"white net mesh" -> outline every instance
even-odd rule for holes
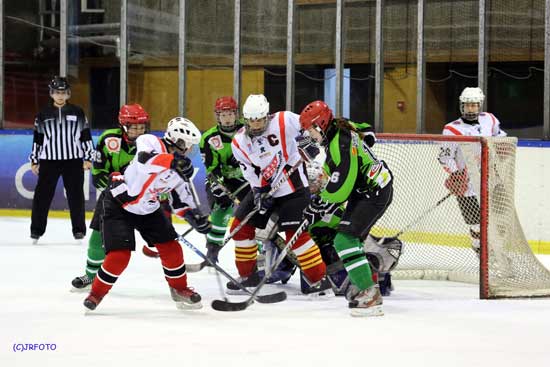
[[[550,272],[542,266],[533,254],[524,235],[515,210],[514,201],[516,138],[462,138],[463,142],[452,137],[421,135],[400,135],[382,134],[374,148],[379,158],[387,162],[394,175],[394,199],[388,210],[372,230],[372,234],[379,236],[398,236],[404,243],[403,254],[394,273],[395,278],[420,279],[435,279],[479,283],[482,268],[482,279],[481,297],[513,297],[550,295]],[[482,162],[487,162],[487,173],[482,175]],[[481,267],[478,252],[481,247]],[[482,141],[486,143],[486,149],[482,149]],[[487,235],[483,235],[485,227]]]

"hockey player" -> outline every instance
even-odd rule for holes
[[[300,115],[300,125],[314,139],[324,147],[327,155],[324,168],[329,178],[328,184],[304,211],[304,216],[311,223],[317,222],[334,206],[347,201],[348,203],[338,226],[338,232],[334,239],[334,246],[347,271],[352,284],[346,294],[352,316],[376,316],[383,315],[382,306],[382,298],[379,288],[374,282],[368,261],[362,249],[362,242],[367,236],[371,228],[385,211],[392,201],[392,175],[385,162],[377,159],[355,128],[345,119],[334,119],[331,109],[322,101],[314,101],[306,106]]]
[[[480,247],[480,206],[471,182],[462,152],[458,144],[454,143],[442,145],[439,157],[439,161],[449,175],[445,182],[445,186],[456,198],[465,223],[470,226],[470,235],[474,251],[479,255]],[[485,97],[481,89],[477,87],[467,87],[462,92],[459,98],[459,104],[461,117],[456,120],[446,124],[443,129],[443,135],[458,136],[506,136],[505,132],[500,129],[500,122],[493,114],[480,111]]]
[[[238,119],[238,107],[236,102],[231,96],[225,96],[217,99],[214,108],[217,124],[205,132],[201,137],[200,148],[207,175],[206,189],[211,209],[210,219],[212,224],[212,229],[207,235],[207,257],[214,262],[218,262],[218,254],[223,244],[224,238],[229,220],[233,214],[233,197],[242,200],[250,190],[250,186],[244,178],[238,162],[234,157],[231,148],[232,138],[243,125]]]
[[[255,240],[255,228],[264,228],[271,214],[276,213],[280,230],[285,232],[287,241],[291,239],[302,221],[302,212],[309,202],[309,193],[307,179],[298,149],[296,139],[301,135],[298,115],[288,111],[283,111],[270,115],[268,101],[264,95],[249,95],[243,107],[243,114],[245,125],[235,136],[232,143],[233,154],[240,164],[244,177],[250,184],[252,190],[239,205],[231,229],[242,226],[234,235],[236,262],[242,286],[255,287],[260,281],[257,271],[256,264],[258,246]],[[306,277],[311,284],[315,284],[323,279],[326,268],[317,246],[305,230],[298,237],[292,248]],[[272,185],[278,184],[290,170],[294,171],[290,175],[275,192],[270,193]],[[254,213],[246,223],[241,223],[250,212]],[[235,285],[228,283],[228,288],[235,289]]]
[[[345,203],[338,205],[332,206],[319,221],[311,224],[308,228],[309,233],[319,247],[324,261],[327,266],[327,276],[336,295],[344,295],[349,285],[349,278],[343,264],[338,255],[333,245],[335,237],[338,232],[338,227],[345,209]],[[388,297],[393,289],[390,271],[396,266],[401,253],[402,243],[398,239],[378,238],[369,234],[362,244],[373,273],[373,280],[378,282],[381,294]],[[322,166],[326,158],[323,151],[316,158],[307,164],[307,171],[310,191],[313,195],[317,195],[328,185],[328,177]],[[368,124],[353,124],[365,128]],[[306,286],[302,281],[302,287]]]
[[[104,213],[102,229],[106,257],[94,280],[90,293],[83,303],[87,309],[94,310],[111,288],[129,263],[131,252],[135,250],[134,228],[149,242],[156,245],[172,297],[178,308],[201,308],[201,296],[188,286],[182,249],[177,240],[177,234],[170,222],[163,213],[158,200],[159,193],[171,193],[176,214],[186,219],[194,229],[201,233],[207,233],[210,229],[208,219],[197,210],[189,183],[194,171],[190,158],[183,155],[200,142],[200,133],[192,122],[184,118],[176,118],[171,120],[162,139],[150,134],[140,136],[136,141],[137,152],[136,156],[123,175],[117,173],[111,174],[111,183],[100,205]]]
[[[136,150],[135,142],[138,137],[149,131],[149,115],[140,104],[122,105],[118,116],[119,128],[105,130],[99,139],[92,170],[93,185],[99,190],[105,190],[109,185],[109,175],[114,172],[123,172],[134,157]],[[88,242],[87,257],[85,275],[74,278],[72,284],[75,290],[88,288],[91,284],[103,262],[105,255],[102,244],[100,225],[102,211],[100,205],[104,198],[105,191],[98,197],[90,227],[92,232]]]

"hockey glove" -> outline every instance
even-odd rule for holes
[[[109,176],[109,189],[114,189],[125,183],[124,178],[124,176],[119,172],[112,172]]]
[[[185,180],[190,180],[194,172],[194,168],[193,168],[191,160],[183,154],[177,151],[173,153],[174,158],[171,163],[171,169],[177,172],[177,174]]]
[[[254,204],[259,213],[263,215],[272,207],[273,203],[273,199],[269,192],[272,188],[268,185],[261,187],[254,187],[253,190],[254,200]]]
[[[332,213],[338,206],[337,204],[324,201],[318,196],[317,196],[312,199],[309,205],[304,211],[303,216],[304,219],[307,219],[310,225],[315,223],[321,221],[325,215]]]
[[[204,215],[195,209],[191,209],[186,211],[183,217],[196,231],[202,234],[206,234],[210,232],[211,226],[207,215]]]
[[[445,186],[453,195],[458,196],[464,196],[468,188],[469,179],[467,174],[465,170],[457,170],[459,171],[452,172],[449,176],[445,181]]]
[[[222,209],[226,209],[232,205],[233,205],[233,201],[228,195],[225,190],[221,187],[221,185],[217,183],[214,183],[210,186],[211,192],[214,198],[214,202]]]
[[[301,135],[296,138],[297,143],[299,152],[304,161],[309,162],[313,160],[320,152],[319,145],[309,136],[301,136]]]

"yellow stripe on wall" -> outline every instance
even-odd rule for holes
[[[400,237],[403,241],[445,246],[469,248],[471,246],[470,237],[466,235],[449,234],[422,232],[415,232],[411,231],[404,234]],[[532,240],[528,242],[534,254],[550,254],[550,241]],[[19,209],[0,209],[0,216],[9,217],[27,217],[30,221],[31,210]],[[374,227],[371,233],[376,236],[390,236],[394,235],[399,231],[379,228],[380,227]],[[49,218],[70,218],[69,211],[54,211],[49,212]],[[187,222],[173,216],[174,223],[185,223]],[[90,221],[94,212],[86,212],[86,219]]]

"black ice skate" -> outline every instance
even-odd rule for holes
[[[86,308],[90,311],[91,311],[95,310],[98,305],[101,301],[103,297],[99,297],[95,295],[92,293],[90,293],[86,298],[83,303]]]
[[[40,237],[41,236],[35,233],[31,233],[31,235],[30,236],[32,240],[32,244],[35,245],[37,244]]]
[[[258,271],[254,271],[250,276],[246,277],[241,277],[237,278],[242,287],[249,288],[254,288],[259,284],[262,279],[259,274]],[[242,289],[232,282],[228,282],[226,285],[228,294],[246,294]]]
[[[73,292],[80,292],[88,290],[93,282],[93,279],[89,279],[88,275],[82,275],[84,276],[77,277],[72,280],[72,283],[73,289],[70,290]]]
[[[195,292],[193,288],[187,287],[181,290],[177,290],[174,288],[170,287],[170,291],[172,299],[176,302],[176,307],[179,309],[198,309],[202,308],[201,299],[201,295]]]

